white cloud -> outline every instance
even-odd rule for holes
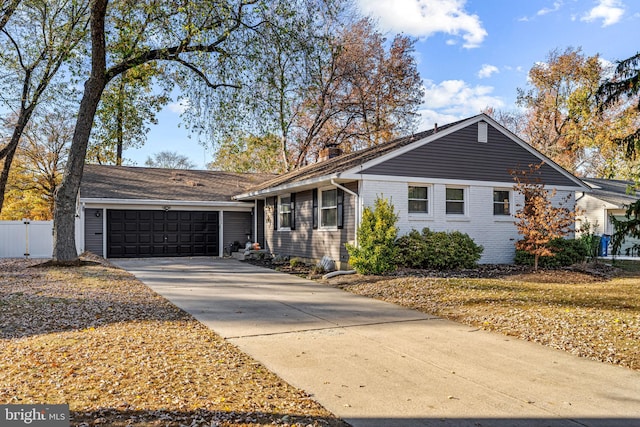
[[[487,35],[487,31],[483,28],[482,23],[477,15],[472,15],[464,10],[466,0],[357,0],[360,8],[363,13],[379,19],[381,26],[386,30],[405,33],[417,37],[429,37],[439,32],[460,37],[464,40],[463,47],[468,48],[474,48],[479,46]]]
[[[492,95],[494,88],[490,86],[478,85],[473,87],[461,80],[448,80],[438,83],[428,80],[425,83],[425,94],[423,107],[420,111],[423,128],[432,127],[434,123],[445,124],[467,117],[478,114],[487,107],[502,108],[506,103],[499,97]]]
[[[541,16],[554,12],[558,11],[561,7],[563,3],[561,2],[563,1],[555,1],[552,8],[544,8],[537,11],[536,15]]]
[[[625,10],[623,4],[618,0],[598,0],[598,5],[593,8],[581,18],[582,21],[591,22],[602,19],[602,27],[612,25],[620,21]]]
[[[183,114],[189,107],[190,103],[188,99],[182,99],[177,102],[173,102],[168,104],[167,107],[171,112],[179,114]]]
[[[497,73],[499,73],[499,69],[496,66],[488,64],[483,64],[481,69],[479,70],[477,74],[478,78],[489,78],[492,74]]]

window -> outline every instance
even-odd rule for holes
[[[494,190],[493,195],[493,211],[494,215],[510,215],[510,191],[506,190]]]
[[[487,143],[488,141],[488,124],[485,122],[480,121],[482,122],[478,122],[478,142],[483,143]]]
[[[320,222],[321,227],[337,227],[338,209],[338,198],[337,189],[321,191],[321,224]]]
[[[279,221],[279,227],[281,228],[290,229],[292,226],[292,200],[291,195],[280,196],[279,211],[278,219]]]
[[[409,213],[428,213],[428,187],[408,186],[408,205]]]
[[[446,214],[457,215],[465,215],[464,196],[464,189],[460,188],[446,188]]]

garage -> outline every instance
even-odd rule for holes
[[[166,256],[217,256],[219,252],[219,215],[217,211],[144,210],[117,210],[111,209],[106,211],[107,215],[107,258],[124,258]]]

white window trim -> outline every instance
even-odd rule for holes
[[[502,188],[496,187],[492,189],[492,199],[491,213],[495,221],[500,222],[498,221],[503,221],[512,222],[513,218],[512,217],[514,213],[514,201],[513,190],[509,188]],[[494,213],[494,208],[495,202],[493,199],[493,193],[496,191],[507,191],[509,194],[509,213],[504,215],[498,215]]]
[[[433,206],[434,190],[432,184],[416,183],[411,182],[407,184],[407,211],[409,219],[418,220],[433,219]],[[423,187],[427,188],[427,212],[409,212],[409,204],[408,191],[409,187]]]
[[[444,196],[445,200],[445,214],[448,220],[464,220],[468,219],[469,215],[469,188],[465,186],[447,185],[445,188]],[[448,200],[446,196],[446,189],[459,189],[463,190],[463,213],[459,214],[447,213],[446,210],[446,204]]]
[[[291,199],[291,194],[289,193],[287,194],[283,194],[278,196],[278,208],[277,210],[278,214],[277,216],[278,226],[277,230],[282,231],[291,231],[291,230],[290,226],[286,227],[282,226],[281,222],[282,208],[282,198],[286,198],[288,197],[290,201]],[[289,207],[291,203],[289,201]]]
[[[322,198],[323,192],[334,190],[338,191],[336,187],[324,187],[318,189],[318,230],[331,231],[338,231],[337,220],[337,215],[338,211],[337,204],[337,200],[336,203],[335,209],[336,213],[336,224],[331,226],[324,226],[322,223],[322,213],[323,209],[322,204]]]

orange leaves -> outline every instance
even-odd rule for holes
[[[70,405],[73,425],[190,425],[260,425],[276,423],[283,415],[270,411],[271,404],[286,409],[290,419],[301,424],[340,426],[344,425],[319,405],[300,396],[298,391],[213,333],[203,325],[155,293],[124,271],[103,265],[95,265],[76,268],[26,268],[32,261],[0,260],[0,401],[11,403],[66,403]]]

